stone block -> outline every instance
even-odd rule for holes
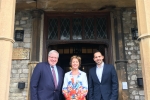
[[[31,34],[27,33],[23,35],[25,36],[23,37],[27,38],[31,38]]]
[[[22,91],[17,88],[10,88],[9,91],[11,93],[20,93]]]
[[[25,43],[21,42],[18,42],[18,47],[23,47]]]
[[[10,93],[10,96],[15,97],[21,97],[22,95],[22,93]]]
[[[18,72],[19,74],[22,73],[22,69],[18,69]]]
[[[128,41],[127,46],[133,46],[135,44],[133,42],[129,42]]]
[[[14,68],[20,68],[20,66],[21,65],[17,64],[12,67]]]
[[[28,69],[23,69],[23,73],[28,73]]]
[[[15,78],[19,78],[19,74],[12,74],[12,77]]]
[[[145,100],[145,97],[144,96],[140,96],[140,100]]]
[[[22,17],[21,20],[28,20],[30,18],[26,17]]]
[[[16,60],[12,60],[12,65],[18,64],[17,63],[17,61]]]
[[[28,68],[28,65],[26,64],[22,64],[21,68]]]
[[[136,100],[139,100],[139,96],[137,94],[135,97]]]
[[[20,74],[20,78],[27,78],[28,76],[28,74]]]
[[[21,27],[16,27],[15,30],[25,30]]]
[[[25,92],[24,90],[22,93],[23,96],[26,96],[27,94],[26,90]]]
[[[129,50],[128,54],[131,55],[132,54]]]
[[[25,43],[23,47],[27,48],[31,48],[31,43]]]
[[[14,48],[18,47],[18,42],[15,42],[13,45]]]
[[[137,80],[137,76],[136,75],[132,75],[131,78],[131,80]]]
[[[124,18],[122,18],[122,20],[127,20]]]
[[[130,85],[134,85],[135,83],[135,81],[131,81],[130,84]]]
[[[20,24],[23,25],[27,23],[26,21],[22,20],[20,20]]]
[[[15,25],[19,25],[19,21],[17,21],[16,20]]]
[[[133,90],[132,93],[133,95],[137,95],[138,93],[138,91],[137,90]]]
[[[25,100],[24,97],[16,97],[16,100]]]
[[[131,55],[131,59],[137,59],[137,55]]]
[[[31,38],[24,38],[24,42],[27,43],[31,43]]]
[[[19,63],[26,65],[26,67],[29,62],[29,60],[21,60],[21,62]]]
[[[128,50],[128,47],[125,47],[125,50]]]
[[[137,18],[136,17],[132,17],[132,20],[137,20]]]
[[[140,90],[139,93],[139,95],[144,95],[144,90]]]
[[[133,47],[130,47],[129,50],[133,50]]]
[[[18,87],[18,83],[10,83],[10,87],[13,88],[17,88]]]
[[[16,100],[16,97],[11,97],[10,95],[9,100]]]
[[[12,69],[11,72],[14,73],[18,73],[17,69]]]
[[[129,86],[130,90],[131,89],[135,88],[133,86]]]

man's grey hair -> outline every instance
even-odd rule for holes
[[[50,54],[55,53],[57,53],[58,54],[58,58],[59,58],[59,53],[55,50],[51,50],[50,52],[49,50],[48,56],[50,56]]]

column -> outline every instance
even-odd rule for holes
[[[122,11],[124,11],[120,8],[118,8],[113,12],[114,16],[114,27],[115,41],[116,61],[115,60],[117,73],[118,74],[119,86],[119,100],[128,100],[129,97],[128,92],[128,88],[127,90],[123,90],[122,87],[122,82],[127,82],[127,61],[125,56],[124,39],[123,27],[122,16]]]
[[[40,59],[40,43],[41,29],[41,16],[43,12],[44,11],[40,9],[36,9],[32,11],[33,22],[33,26],[31,27],[33,27],[32,40],[32,44],[31,57],[31,61],[39,61]]]
[[[150,7],[150,0],[136,0],[137,17],[138,25],[138,32],[139,38],[138,38],[140,41],[140,49],[142,69],[143,78],[144,86],[145,100],[150,100],[150,9],[149,11]]]
[[[9,90],[10,78],[11,68],[12,54],[14,39],[13,41],[14,28],[14,24],[15,8],[16,0],[10,0],[4,1],[6,0],[0,0],[0,82],[1,80],[0,85],[0,100],[8,100],[9,94]]]
[[[34,9],[36,10],[32,10],[33,25],[32,28],[33,26],[32,39],[32,44],[31,57],[31,61],[28,65],[29,69],[28,80],[28,85],[27,94],[28,92],[27,96],[27,100],[30,100],[30,81],[32,74],[33,71],[36,65],[40,60],[40,46],[41,42],[40,44],[41,40],[41,22],[42,18],[41,18],[43,11],[44,10],[38,9]]]
[[[28,90],[27,94],[28,92],[27,96],[27,100],[30,100],[30,80],[34,69],[37,63],[38,63],[40,62],[33,61],[28,64],[29,69],[28,78],[28,87],[27,92]]]

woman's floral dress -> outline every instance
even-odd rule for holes
[[[85,100],[85,96],[87,95],[88,90],[87,77],[85,72],[79,70],[79,74],[77,75],[72,75],[72,71],[70,71],[65,74],[63,86],[62,90],[64,97],[65,95],[66,100]]]

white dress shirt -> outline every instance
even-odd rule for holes
[[[103,70],[104,66],[104,62],[103,61],[100,67],[96,67],[96,73],[99,80],[101,82]]]
[[[56,73],[57,85],[58,85],[59,80],[57,68],[56,66],[52,66],[54,67],[55,75]],[[52,67],[50,65],[51,71],[52,72]],[[54,73],[52,73],[52,74],[53,74]]]

